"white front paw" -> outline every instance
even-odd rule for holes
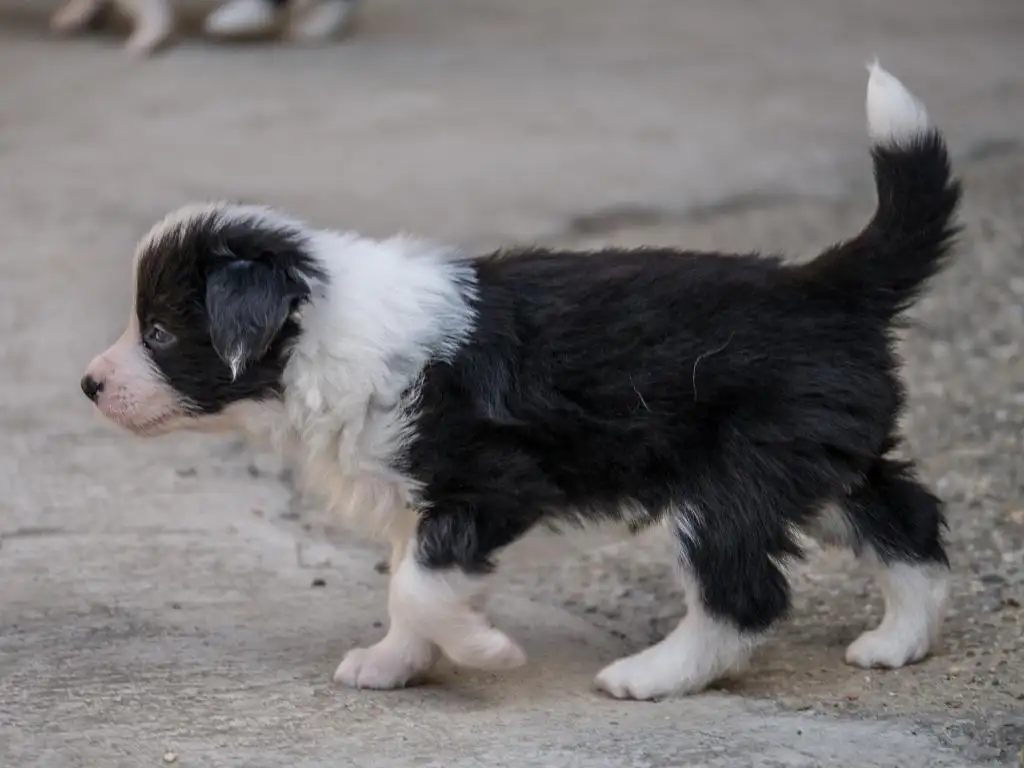
[[[385,690],[405,687],[418,675],[428,670],[436,661],[436,653],[432,646],[425,644],[416,648],[408,647],[400,648],[386,639],[375,645],[367,648],[359,648],[349,651],[335,672],[333,678],[335,682],[349,687]]]

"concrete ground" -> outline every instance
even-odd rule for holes
[[[771,4],[736,0],[371,0],[355,37],[334,47],[220,46],[191,37],[158,58],[140,63],[122,56],[116,31],[64,42],[50,39],[39,0],[0,0],[0,357],[0,767],[164,766],[261,768],[359,766],[1016,766],[1024,743],[1024,183],[1024,5],[1018,0],[779,0]],[[842,664],[843,646],[879,616],[879,600],[862,574],[841,557],[816,554],[798,571],[795,617],[759,655],[749,672],[703,696],[644,704],[610,701],[589,689],[601,665],[660,637],[684,611],[667,554],[656,539],[627,544],[598,535],[559,543],[539,535],[510,555],[493,613],[532,653],[529,666],[501,677],[439,668],[429,686],[386,694],[334,688],[329,676],[346,650],[382,633],[386,577],[375,568],[382,550],[346,536],[296,494],[278,463],[233,441],[185,436],[140,443],[101,425],[76,387],[85,362],[119,332],[128,312],[130,251],[136,238],[167,209],[194,198],[238,197],[281,205],[318,223],[382,234],[404,228],[474,247],[537,240],[559,244],[684,243],[695,247],[783,249],[798,258],[857,229],[872,205],[863,116],[864,60],[875,54],[922,96],[949,136],[968,189],[962,258],[920,306],[906,343],[911,399],[908,448],[949,503],[955,603],[938,656],[895,673],[857,671]]]

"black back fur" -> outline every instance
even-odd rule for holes
[[[928,134],[904,149],[876,149],[874,156],[880,203],[865,232],[805,265],[786,265],[775,259],[653,249],[585,254],[532,250],[478,260],[478,327],[452,362],[435,362],[424,375],[414,437],[400,467],[424,484],[419,556],[427,567],[487,571],[494,554],[540,520],[628,519],[635,527],[665,521],[678,533],[680,557],[696,575],[708,608],[746,630],[762,630],[786,611],[789,589],[778,562],[799,553],[793,528],[810,528],[828,502],[839,505],[853,547],[870,546],[882,559],[944,562],[939,501],[913,478],[912,468],[891,458],[904,396],[892,326],[949,253],[959,189],[952,179],[945,147],[937,134]]]

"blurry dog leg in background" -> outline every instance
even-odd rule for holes
[[[293,40],[301,42],[320,42],[336,37],[348,32],[353,22],[361,0],[294,0],[295,4],[287,25],[286,36]]]
[[[359,0],[229,0],[208,16],[204,26],[205,31],[212,36],[227,38],[246,38],[270,34],[283,24],[286,37],[294,40],[311,42],[327,40],[347,30]]]
[[[131,52],[144,55],[153,52],[163,45],[173,34],[175,25],[173,13],[168,0],[115,0],[116,5],[132,20],[133,32],[124,46]]]
[[[269,34],[277,28],[287,5],[287,0],[229,0],[211,13],[204,22],[204,31],[212,36],[245,38]]]
[[[145,54],[153,52],[170,38],[174,30],[174,16],[167,0],[115,0],[115,3],[131,22],[133,31],[124,47],[132,53]],[[96,20],[110,4],[107,0],[70,0],[50,18],[51,29],[61,33],[69,34],[83,30]]]
[[[105,8],[107,3],[103,0],[70,0],[53,13],[50,19],[50,28],[58,33],[70,34],[84,29],[94,22]]]

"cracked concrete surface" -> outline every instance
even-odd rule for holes
[[[217,45],[192,38],[149,62],[129,61],[109,34],[55,42],[45,31],[46,2],[0,0],[0,317],[4,331],[0,422],[0,766],[159,766],[169,751],[180,766],[909,766],[1015,765],[1024,742],[1024,461],[1021,457],[1024,320],[1024,7],[1017,0],[779,1],[770,9],[739,0],[565,0],[557,5],[536,0],[370,0],[357,36],[329,49]],[[374,640],[383,629],[385,576],[375,568],[382,551],[334,529],[310,501],[296,499],[278,463],[231,441],[185,436],[138,443],[100,424],[76,389],[87,358],[119,331],[128,309],[130,252],[136,238],[167,209],[191,199],[227,196],[278,204],[319,223],[385,234],[403,228],[474,247],[532,240],[587,246],[614,242],[781,249],[798,257],[856,229],[872,203],[862,119],[863,61],[876,54],[923,97],[948,134],[968,183],[964,257],[918,309],[919,327],[908,332],[909,446],[949,503],[956,597],[942,653],[922,665],[886,675],[844,667],[842,647],[878,615],[878,598],[846,560],[818,554],[799,570],[795,615],[745,674],[705,696],[648,704],[610,702],[589,689],[600,665],[659,637],[683,610],[656,539],[625,544],[599,533],[557,542],[542,533],[509,554],[493,613],[532,655],[528,667],[500,677],[438,668],[430,686],[387,694],[334,688],[329,676],[347,648]]]

